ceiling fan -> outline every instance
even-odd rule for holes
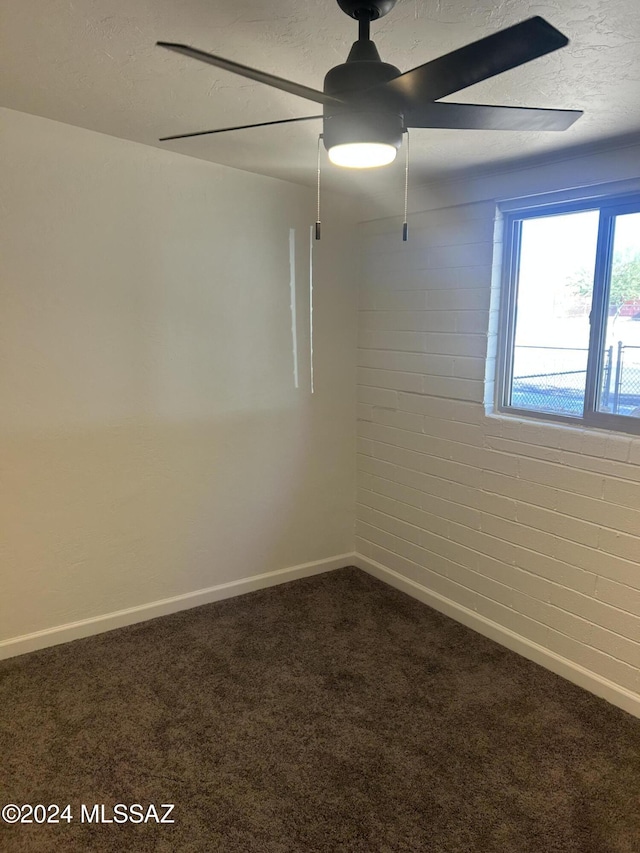
[[[558,131],[567,129],[582,115],[582,111],[517,107],[443,102],[439,99],[566,46],[569,40],[540,16],[536,16],[403,73],[397,67],[382,61],[370,34],[371,22],[389,13],[398,0],[336,0],[341,9],[359,23],[359,34],[345,62],[329,70],[320,91],[182,44],[160,41],[159,46],[324,105],[322,114],[163,137],[160,142],[238,130],[319,119],[323,120],[323,141],[331,161],[337,165],[360,168],[385,165],[394,160],[405,132],[410,128],[434,128],[531,131]]]

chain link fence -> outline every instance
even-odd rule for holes
[[[512,384],[511,405],[517,408],[568,415],[581,415],[583,411],[586,379],[586,371],[588,350],[586,348],[517,346],[514,351],[514,374]],[[620,342],[615,346],[610,346],[605,352],[599,410],[629,416],[640,416],[640,346],[629,346]]]
[[[528,346],[516,346],[514,350],[514,372],[513,376],[511,405],[515,407],[559,414],[578,415],[582,414],[584,403],[584,393],[588,350],[584,348],[571,348]]]
[[[640,346],[631,346],[618,342],[617,346],[608,348],[610,368],[608,378],[605,374],[600,404],[600,410],[620,414],[640,417]]]

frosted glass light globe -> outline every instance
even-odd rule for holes
[[[362,169],[378,167],[390,164],[396,159],[397,150],[395,146],[384,143],[348,143],[335,145],[329,149],[328,156],[330,161],[336,165],[345,167]]]

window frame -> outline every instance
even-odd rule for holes
[[[552,202],[542,200],[518,207],[510,207],[502,212],[503,224],[503,252],[495,383],[494,412],[501,414],[539,421],[568,424],[577,427],[595,428],[624,433],[640,434],[640,418],[597,411],[601,373],[604,338],[606,334],[615,217],[627,213],[640,213],[640,194],[637,190],[608,196],[596,196]],[[593,288],[589,318],[590,330],[586,372],[584,409],[581,417],[519,408],[506,403],[512,387],[517,300],[522,222],[528,219],[585,211],[599,211],[599,218]]]

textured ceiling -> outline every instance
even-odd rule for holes
[[[238,132],[164,144],[156,142],[159,136],[318,113],[318,105],[153,46],[157,39],[185,43],[320,89],[327,69],[345,59],[358,27],[329,0],[100,0],[3,0],[0,16],[0,105],[247,170],[309,184],[315,181],[316,143],[320,122]],[[391,14],[373,25],[372,35],[384,60],[407,69],[538,13],[571,38],[569,47],[458,93],[448,100],[528,106],[583,109],[586,115],[565,133],[414,130],[411,135],[413,171],[422,178],[526,158],[640,132],[640,19],[636,0],[502,0],[400,0]],[[332,185],[401,180],[402,165],[397,162],[384,177],[350,173],[328,166],[325,177]]]

